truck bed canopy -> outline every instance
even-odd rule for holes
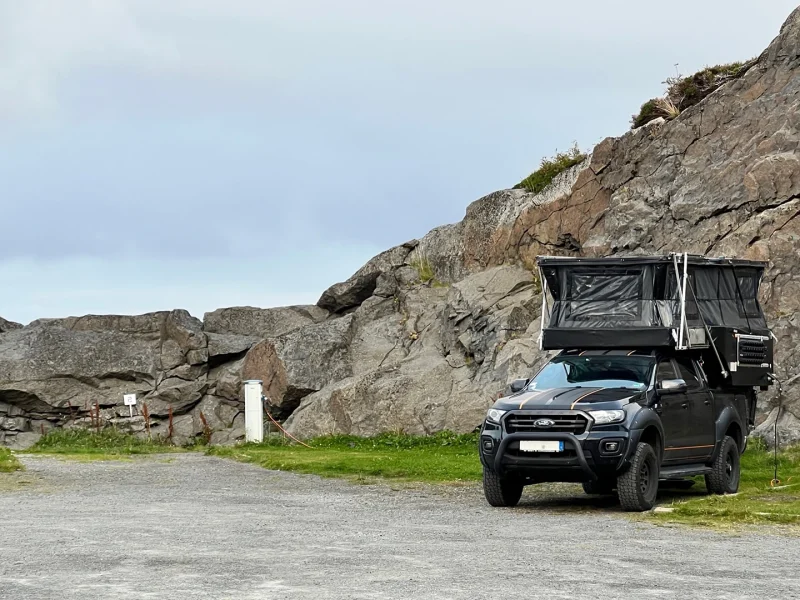
[[[544,291],[541,345],[543,349],[638,347],[672,346],[679,349],[708,348],[715,338],[742,334],[762,338],[770,335],[765,318],[757,297],[766,263],[736,259],[670,254],[672,255],[602,258],[542,257],[537,259]],[[771,364],[771,341],[768,358]]]

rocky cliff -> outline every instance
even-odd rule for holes
[[[241,380],[251,378],[263,379],[275,412],[295,435],[308,436],[331,433],[372,434],[390,429],[422,434],[442,429],[469,431],[479,424],[487,407],[512,379],[529,373],[545,359],[536,346],[542,293],[531,269],[538,254],[599,255],[681,252],[754,258],[770,262],[760,296],[777,338],[777,374],[785,380],[799,372],[800,230],[800,8],[791,15],[772,44],[747,71],[671,121],[659,119],[620,137],[604,139],[584,162],[562,174],[539,195],[513,189],[497,192],[470,204],[464,219],[378,255],[347,280],[325,291],[316,306],[271,309],[233,308],[208,313],[202,323],[181,310],[133,317],[88,317],[36,322],[21,328],[0,319],[0,442],[24,446],[49,427],[88,423],[91,406],[99,406],[101,420],[142,432],[144,417],[129,418],[121,393],[137,393],[148,406],[154,433],[167,434],[171,411],[173,439],[184,441],[213,429],[212,441],[224,443],[242,436]],[[784,439],[800,439],[800,386],[787,386],[780,421]],[[774,394],[763,398],[760,428],[766,436],[776,415]]]

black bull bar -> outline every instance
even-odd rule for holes
[[[581,442],[573,434],[560,432],[527,432],[523,433],[514,433],[506,435],[501,441],[495,456],[494,469],[498,473],[502,472],[503,466],[503,457],[509,445],[513,442],[524,441],[529,440],[534,441],[538,440],[545,441],[563,441],[573,447],[576,453],[576,457],[580,467],[593,481],[597,480],[597,476],[587,463],[583,450]]]

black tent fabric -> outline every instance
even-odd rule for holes
[[[679,264],[676,274],[673,257],[604,258],[606,259],[570,259],[540,256],[539,263],[547,289],[553,300],[547,327],[577,329],[629,329],[656,327],[674,328],[679,326],[681,317],[680,286],[683,265]],[[727,259],[711,259],[693,257],[688,263],[688,278],[686,288],[686,322],[691,327],[713,326],[734,327],[746,332],[766,329],[767,323],[758,301],[758,289],[765,267],[764,263]]]
[[[552,298],[544,328],[550,340],[567,336],[570,342],[575,341],[576,334],[566,334],[567,330],[593,330],[593,336],[613,345],[624,344],[635,334],[647,345],[669,343],[670,336],[659,330],[677,330],[680,326],[681,316],[682,256],[676,273],[674,256],[607,258],[600,259],[540,257],[538,261],[547,291]],[[687,258],[687,270],[685,314],[686,327],[731,327],[746,333],[763,332],[767,326],[757,295],[765,263],[730,259],[715,259],[693,256]]]

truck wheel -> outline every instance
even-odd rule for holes
[[[589,482],[584,482],[582,485],[584,492],[589,495],[608,495],[613,494],[613,492],[615,481],[603,479]]]
[[[725,436],[719,453],[712,465],[712,473],[705,476],[706,485],[709,492],[715,494],[719,494],[736,493],[739,487],[740,475],[740,457],[738,447],[735,441],[730,436]]]
[[[656,452],[650,444],[639,442],[632,458],[630,468],[617,478],[617,485],[618,495],[622,508],[627,511],[645,511],[651,509],[655,503],[658,489],[659,473],[659,466]]]
[[[506,477],[502,477],[484,466],[483,471],[483,488],[486,499],[491,506],[500,507],[512,507],[517,505],[521,497],[523,485],[517,481]]]

